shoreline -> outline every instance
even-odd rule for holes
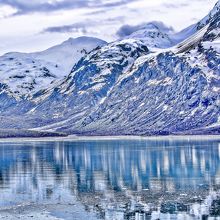
[[[157,136],[135,136],[131,135],[107,136],[86,136],[70,135],[63,137],[59,136],[55,137],[56,136],[50,137],[23,137],[4,138],[0,138],[0,143],[15,142],[62,142],[83,141],[95,141],[116,140],[138,140],[142,141],[147,140],[151,140],[155,141],[166,140],[172,141],[173,140],[203,140],[201,141],[210,140],[220,140],[220,135],[177,135]]]

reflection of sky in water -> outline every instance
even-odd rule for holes
[[[148,214],[152,214],[152,218],[157,218],[160,212],[160,218],[167,213],[181,213],[188,216],[199,216],[210,213],[217,216],[218,198],[217,192],[220,185],[220,146],[219,141],[176,141],[172,140],[156,141],[120,141],[116,140],[108,141],[99,141],[61,142],[41,142],[10,144],[0,144],[0,206],[6,206],[15,204],[35,202],[40,204],[45,203],[71,202],[75,197],[89,210],[97,211],[107,219],[135,219],[136,215],[145,219]]]

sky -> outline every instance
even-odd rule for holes
[[[0,54],[13,51],[28,52],[40,51],[62,42],[71,37],[88,36],[97,37],[109,42],[118,39],[121,35],[119,30],[123,30],[123,26],[136,26],[153,21],[162,21],[168,28],[172,28],[177,32],[190,25],[197,22],[205,16],[214,6],[217,0],[0,0]]]

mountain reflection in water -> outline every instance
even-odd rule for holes
[[[220,217],[220,140],[208,140],[204,141],[167,139],[165,140],[111,140],[89,141],[57,142],[0,143],[0,208],[25,203],[41,204],[46,203],[70,203],[75,198],[83,204],[86,211],[97,213],[98,218],[111,220],[116,219],[165,219],[170,218],[175,219],[184,218],[189,219],[202,218],[207,220],[209,216]]]

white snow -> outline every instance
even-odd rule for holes
[[[217,39],[211,42],[208,41],[204,42],[203,43],[204,48],[207,49],[213,48],[216,52],[220,53],[220,39]]]

